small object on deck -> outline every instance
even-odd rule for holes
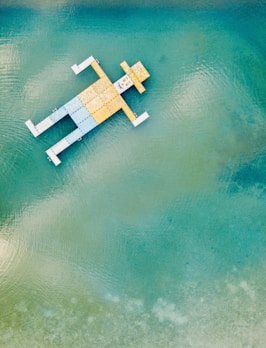
[[[81,140],[82,136],[86,134],[120,110],[123,110],[126,115],[135,127],[145,121],[150,115],[146,112],[142,113],[138,118],[125,101],[121,94],[134,85],[139,93],[143,93],[145,89],[142,82],[151,76],[140,61],[130,67],[125,61],[120,64],[126,74],[113,83],[111,81],[100,66],[98,61],[92,55],[78,65],[76,63],[71,67],[76,75],[91,66],[99,77],[97,81],[88,87],[75,97],[58,109],[54,109],[52,114],[47,117],[36,125],[29,119],[25,123],[35,138],[51,127],[67,115],[69,115],[76,125],[77,128],[46,151],[49,158],[56,166],[60,164],[59,154],[75,142]]]

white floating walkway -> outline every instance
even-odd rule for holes
[[[68,114],[67,110],[63,107],[61,107],[61,108],[57,110],[40,122],[36,125],[35,126],[31,120],[27,120],[25,123],[26,125],[34,136],[35,137],[39,136],[41,134],[47,130],[63,118]]]
[[[25,123],[25,124],[31,132],[35,138],[36,137],[40,134],[39,133],[36,128],[32,121],[31,120],[27,120]]]
[[[132,122],[135,127],[136,127],[142,123],[147,119],[149,118],[149,114],[146,112],[143,113],[139,116],[137,117],[135,121]]]
[[[74,64],[71,68],[76,75],[77,75],[91,65],[95,60],[93,56],[91,56],[78,65],[76,64]]]
[[[61,162],[57,155],[58,155],[70,146],[75,142],[81,140],[83,134],[81,130],[77,128],[50,148],[45,152],[48,156],[48,157],[56,166],[60,164]]]

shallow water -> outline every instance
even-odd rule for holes
[[[263,347],[265,337],[265,229],[266,166],[265,119],[265,6],[255,2],[226,8],[177,6],[170,8],[111,7],[105,8],[79,6],[61,2],[57,7],[48,2],[31,7],[3,6],[0,12],[0,125],[0,214],[0,347],[155,347]],[[136,130],[121,112],[62,154],[62,164],[57,168],[47,161],[44,151],[71,130],[72,124],[65,120],[37,139],[33,138],[23,123],[29,118],[36,122],[47,116],[55,106],[60,106],[96,79],[94,73],[89,70],[76,77],[69,67],[92,54],[98,59],[113,81],[123,75],[118,63],[126,59],[130,65],[140,59],[151,73],[151,78],[145,82],[147,92],[141,96],[135,90],[125,93],[125,99],[138,115],[146,109],[152,117]]]

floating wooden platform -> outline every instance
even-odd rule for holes
[[[124,61],[120,64],[126,74],[114,83],[112,83],[97,61],[92,55],[79,65],[76,64],[71,67],[76,75],[90,66],[94,69],[99,78],[97,81],[84,90],[79,94],[36,125],[30,120],[24,122],[34,136],[37,137],[66,116],[70,116],[77,126],[76,129],[46,151],[49,158],[57,167],[61,162],[58,155],[67,148],[86,134],[120,110],[123,110],[126,115],[135,127],[140,124],[149,117],[147,111],[137,117],[122,97],[121,94],[134,85],[140,93],[144,93],[145,89],[142,82],[151,76],[140,61],[131,67]]]

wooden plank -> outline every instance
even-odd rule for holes
[[[102,123],[103,122],[111,116],[112,116],[112,112],[111,114],[107,107],[103,106],[103,107],[92,114],[92,116],[97,123],[98,124]]]
[[[97,75],[101,78],[106,76],[105,72],[103,70],[100,66],[97,61],[94,60],[91,64],[92,67],[95,71]]]
[[[139,80],[141,82],[142,82],[148,78],[150,77],[150,76],[149,72],[148,72],[140,61],[139,61],[131,67],[132,70],[135,74]]]
[[[135,115],[126,102],[124,102],[123,106],[122,104],[122,109],[131,122],[134,122],[136,120],[136,116]]]
[[[146,90],[145,88],[139,80],[138,78],[133,71],[129,66],[126,61],[123,61],[120,65],[121,67],[129,77],[132,81],[139,93],[142,94]]]

